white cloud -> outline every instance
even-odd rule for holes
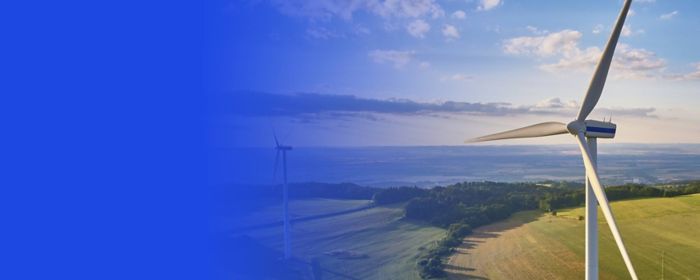
[[[430,25],[422,19],[418,19],[410,23],[407,27],[407,32],[412,36],[418,38],[424,38],[426,33],[430,30]]]
[[[549,109],[570,108],[577,108],[579,107],[576,101],[571,100],[571,101],[566,102],[562,102],[560,98],[550,98],[541,101],[536,104],[535,104],[534,108],[543,109]]]
[[[538,114],[542,115],[549,114],[567,116],[575,115],[581,107],[576,100],[562,101],[558,96],[540,101],[534,105],[525,105],[516,107],[527,111],[523,114]],[[596,115],[634,116],[637,117],[658,118],[658,116],[654,114],[657,110],[652,107],[643,108],[623,107],[615,107],[609,108],[603,107],[596,108]]]
[[[630,9],[628,13],[628,16],[631,17],[636,15],[636,11],[632,9]]]
[[[640,29],[634,30],[631,25],[624,25],[622,29],[621,34],[624,37],[630,37],[634,35],[644,34],[645,32],[645,30],[644,29]]]
[[[536,27],[528,25],[527,27],[526,25],[526,29],[530,32],[536,35],[543,35],[549,33],[549,31],[547,30],[543,30],[539,29]]]
[[[595,25],[592,31],[593,34],[600,34],[604,28],[605,27],[601,24],[597,24],[596,27]]]
[[[503,48],[506,53],[517,55],[534,55],[542,57],[546,57],[561,53],[570,52],[576,49],[578,42],[582,35],[580,32],[566,29],[559,32],[551,33],[544,36],[526,36],[509,39],[505,41]]]
[[[415,53],[414,51],[409,51],[387,50],[378,50],[373,50],[368,53],[368,56],[373,59],[376,63],[389,63],[393,64],[395,68],[402,68],[406,65],[412,60]]]
[[[664,69],[667,64],[665,60],[657,57],[655,53],[644,49],[639,48],[635,49],[625,44],[619,44],[616,50],[613,62],[612,67],[617,72],[618,78],[648,78],[661,73],[655,72],[655,71]]]
[[[452,25],[447,24],[443,27],[442,32],[442,34],[449,40],[451,40],[460,38],[460,36],[459,32],[456,27]]]
[[[441,78],[441,81],[461,81],[472,80],[473,78],[473,76],[468,75],[460,73],[456,73],[458,74],[455,74],[447,76]]]
[[[310,37],[316,39],[328,39],[332,38],[343,37],[342,34],[340,34],[332,30],[322,27],[310,27],[306,30],[306,34]]]
[[[424,16],[429,16],[436,18],[444,16],[444,11],[438,3],[434,0],[356,0],[352,1],[342,0],[316,0],[312,1],[304,0],[272,0],[279,11],[287,15],[308,17],[316,19],[322,19],[329,20],[335,17],[339,17],[347,20],[352,19],[354,13],[362,11],[376,15],[385,18],[416,18]]]
[[[661,70],[665,68],[667,64],[665,60],[657,57],[655,53],[644,49],[635,49],[625,44],[618,44],[611,67],[611,72],[614,78],[623,79],[641,79],[659,77],[661,74]],[[597,64],[602,53],[601,49],[595,47],[591,47],[584,50],[577,49],[573,52],[564,54],[556,63],[539,65],[541,69],[550,72],[568,71],[585,72],[591,72]]]
[[[599,47],[580,48],[579,43],[582,36],[581,32],[573,30],[563,30],[558,32],[548,34],[544,36],[520,37],[509,39],[504,42],[503,49],[506,54],[533,56],[543,58],[558,58],[558,61],[550,63],[544,62],[539,65],[540,69],[549,72],[574,71],[578,72],[587,71],[592,71],[600,58],[602,51]],[[655,53],[644,49],[636,49],[624,44],[619,44],[616,49],[611,72],[615,73],[615,78],[626,78],[631,79],[655,77],[661,75],[660,71],[666,67],[666,61],[657,57]]]
[[[371,34],[371,30],[368,28],[360,24],[356,24],[352,29],[354,34],[359,35],[366,35]]]
[[[694,68],[694,70],[688,73],[684,74],[675,74],[667,76],[667,78],[675,80],[700,80],[700,62],[698,62],[692,64]]]
[[[369,0],[365,0],[370,10],[374,13],[382,17],[412,17],[414,18],[429,15],[435,18],[444,16],[444,11],[435,0],[387,0],[383,1]],[[338,0],[337,1],[345,2],[346,1]],[[363,2],[358,0],[357,2]]]
[[[679,14],[679,11],[676,10],[669,13],[663,14],[659,16],[659,19],[664,20],[669,20],[675,17]]]
[[[503,1],[499,0],[479,0],[479,5],[476,9],[485,11],[493,9],[497,7],[503,3]]]
[[[421,69],[422,68],[425,69],[430,67],[431,65],[430,63],[426,61],[421,61],[419,65]]]
[[[631,36],[633,32],[631,28],[626,25],[622,28],[621,32],[621,36],[626,37],[627,37]]]
[[[459,19],[461,20],[466,18],[466,14],[465,12],[461,10],[458,10],[451,14],[451,16],[454,18]]]

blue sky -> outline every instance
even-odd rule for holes
[[[291,1],[234,1],[220,5],[223,28],[215,35],[222,43],[216,53],[217,89],[232,96],[233,108],[221,122],[231,134],[223,140],[238,145],[265,145],[273,128],[290,132],[288,141],[309,146],[404,145],[459,145],[466,138],[549,120],[566,122],[574,118],[598,57],[622,4],[619,0],[573,1],[462,0],[448,1],[415,0]],[[590,118],[599,119],[612,117],[619,127],[616,142],[672,143],[679,142],[697,142],[700,137],[699,89],[700,83],[700,51],[698,2],[686,0],[636,0],[632,6],[603,97]],[[570,143],[568,136],[557,136],[538,141],[520,140],[501,142],[505,144]]]

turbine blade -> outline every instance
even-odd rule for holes
[[[596,68],[593,76],[590,82],[588,90],[585,96],[577,117],[577,120],[584,121],[594,108],[599,100],[603,90],[616,46],[624,24],[625,19],[629,10],[632,0],[626,0],[620,13],[611,35]]]
[[[273,136],[275,141],[276,147],[279,147],[280,145],[278,139],[276,135],[276,132],[273,131]]]
[[[583,134],[581,133],[576,136],[582,155],[588,178],[590,183],[590,187],[592,188],[607,222],[627,268],[633,280],[638,280],[637,276],[626,249],[621,236],[608,201],[603,188],[601,184],[597,173],[592,162],[590,154]]]
[[[276,179],[277,170],[278,166],[280,152],[278,149],[276,152],[275,162],[273,172],[273,184]]]
[[[465,141],[465,143],[471,143],[506,139],[521,138],[538,137],[554,135],[568,133],[566,124],[558,122],[545,122],[525,127],[507,131],[471,139]]]

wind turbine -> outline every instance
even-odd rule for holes
[[[598,253],[597,204],[599,204],[632,279],[637,280],[637,276],[624,244],[597,172],[597,138],[614,138],[617,126],[610,121],[604,122],[586,119],[597,103],[603,90],[616,46],[632,1],[626,0],[616,22],[615,26],[599,61],[576,119],[566,124],[559,122],[545,122],[521,128],[467,140],[467,143],[506,139],[538,137],[570,133],[574,136],[580,148],[586,172],[586,231],[586,279],[598,279]]]
[[[290,146],[281,145],[277,139],[276,135],[274,135],[276,154],[273,177],[275,177],[279,160],[280,153],[282,154],[283,174],[283,223],[284,245],[284,260],[290,259],[291,255],[291,246],[290,227],[288,207],[288,194],[287,175],[286,152],[292,150],[292,147]]]

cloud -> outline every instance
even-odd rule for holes
[[[526,25],[526,29],[533,34],[538,35],[543,35],[549,33],[549,31],[547,30],[543,30],[539,29],[536,27],[528,25],[527,27]]]
[[[306,34],[310,37],[316,39],[327,39],[334,38],[343,37],[343,35],[336,32],[323,27],[310,27],[306,30]]]
[[[602,24],[598,24],[595,26],[594,27],[592,31],[593,34],[599,34],[603,31],[604,27]]]
[[[627,24],[625,24],[622,29],[621,32],[621,36],[624,37],[632,37],[630,36],[645,34],[646,31],[643,29],[633,29],[631,25]],[[592,33],[597,35],[601,33],[605,30],[605,26],[601,24],[598,24],[593,28]]]
[[[458,74],[455,74],[441,78],[441,81],[461,81],[472,80],[473,78],[473,76],[468,75],[460,73],[456,73]]]
[[[367,0],[368,5],[373,12],[378,15],[385,18],[392,17],[412,17],[414,18],[429,15],[435,18],[444,16],[444,11],[435,0],[387,0],[383,1]]]
[[[678,15],[679,13],[680,12],[676,10],[669,13],[663,14],[659,16],[659,19],[664,20],[668,20],[672,19]]]
[[[619,44],[617,48],[612,67],[617,70],[624,73],[622,74],[633,75],[629,77],[634,77],[634,75],[650,75],[649,71],[658,70],[665,68],[667,64],[665,60],[658,58],[655,53],[644,49],[635,49],[625,44]]]
[[[352,31],[354,34],[359,35],[366,35],[371,34],[371,30],[368,28],[360,24],[357,24],[353,26]]]
[[[517,55],[533,55],[541,57],[547,57],[562,53],[567,53],[576,50],[578,42],[582,36],[581,32],[566,29],[558,32],[548,34],[544,36],[526,36],[518,37],[506,40],[503,48],[505,53]]]
[[[434,0],[356,0],[352,1],[340,0],[317,0],[313,1],[303,0],[271,0],[273,4],[281,13],[292,16],[307,17],[315,19],[329,20],[338,17],[347,20],[352,19],[353,15],[358,12],[363,12],[375,15],[384,18],[416,18],[426,16],[430,16],[436,18],[444,16],[444,11],[438,3]]]
[[[460,36],[459,32],[456,27],[452,25],[447,24],[443,26],[442,33],[448,40],[451,40],[460,38]]]
[[[378,50],[373,50],[368,53],[368,56],[378,63],[391,63],[397,68],[402,68],[409,63],[412,59],[415,53],[414,51],[409,51],[387,50]]]
[[[621,35],[624,37],[630,37],[634,35],[644,34],[646,30],[642,29],[634,30],[631,25],[624,25],[621,31]]]
[[[573,101],[563,102],[558,98],[547,99],[532,105],[515,106],[508,103],[475,103],[454,101],[432,102],[422,102],[406,99],[381,99],[363,98],[352,95],[338,95],[311,93],[281,94],[247,91],[239,91],[229,95],[225,102],[227,111],[237,116],[262,117],[272,117],[276,116],[305,118],[314,117],[331,117],[360,115],[367,119],[367,114],[429,115],[440,114],[462,114],[488,116],[545,115],[574,116],[578,110],[578,104]],[[622,115],[654,118],[655,108],[596,108],[596,112],[605,114],[618,116]]]
[[[542,36],[525,36],[505,40],[503,46],[503,51],[508,54],[515,55],[532,56],[540,58],[558,58],[558,61],[552,63],[544,62],[538,67],[548,72],[573,71],[592,71],[600,58],[602,51],[597,47],[582,48],[578,46],[582,36],[581,32],[567,29]],[[624,78],[633,79],[654,77],[661,75],[660,71],[666,67],[666,61],[657,57],[655,53],[644,49],[636,49],[624,44],[618,44],[612,66],[617,78]]]
[[[422,19],[418,19],[410,23],[407,27],[407,32],[412,36],[418,38],[424,38],[426,33],[430,30],[430,25]]]
[[[694,70],[688,73],[682,74],[672,74],[667,76],[667,78],[674,80],[700,80],[700,62],[698,62],[692,64],[694,68]]]
[[[580,108],[579,103],[573,100],[563,101],[559,98],[556,97],[543,100],[532,106],[522,106],[528,109],[529,114],[541,115],[548,114],[567,116],[572,116],[577,114]],[[658,118],[655,114],[656,109],[651,107],[647,108],[632,108],[616,107],[610,108],[598,107],[594,110],[597,115],[612,116],[630,116],[654,118]]]
[[[503,3],[503,1],[499,0],[479,0],[479,4],[477,8],[477,10],[485,11],[493,9],[497,7]]]
[[[454,18],[462,20],[466,18],[466,14],[465,12],[461,10],[458,10],[453,13],[452,13],[451,17]]]
[[[574,101],[564,102],[562,102],[560,98],[551,98],[540,101],[533,108],[548,109],[570,108],[578,108],[578,104]]]

